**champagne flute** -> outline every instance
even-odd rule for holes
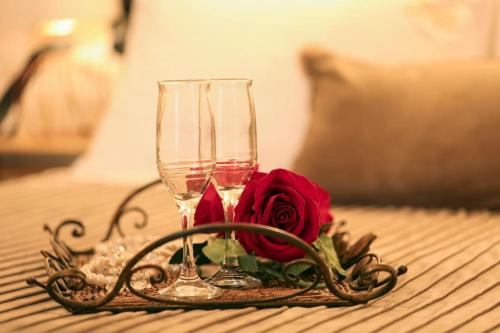
[[[193,224],[195,210],[201,197],[211,180],[215,167],[215,135],[213,117],[208,102],[208,92],[209,84],[208,80],[184,80],[180,81],[158,81],[159,88],[156,147],[158,171],[163,181],[174,198],[181,216],[182,229],[191,228]],[[178,279],[168,287],[160,290],[159,294],[172,298],[194,297],[207,299],[218,296],[222,290],[201,280],[197,273],[193,254],[192,237],[184,237],[183,242],[183,261]]]
[[[216,165],[214,176],[212,180],[223,203],[226,224],[234,222],[234,211],[245,185],[251,177],[257,166],[256,119],[252,91],[252,81],[248,79],[217,79],[210,81],[209,96],[210,106],[214,115],[216,135]],[[221,269],[207,281],[213,285],[221,288],[240,289],[248,289],[260,286],[260,281],[239,269],[237,258],[234,253],[235,243],[235,237],[234,232],[226,232],[225,256]]]

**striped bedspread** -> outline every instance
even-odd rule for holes
[[[88,247],[100,239],[105,232],[113,210],[132,187],[77,182],[70,179],[59,171],[0,183],[0,332],[26,331],[31,332],[188,332],[344,332],[500,332],[500,214],[485,211],[471,212],[402,208],[334,207],[335,218],[348,220],[347,228],[355,238],[368,231],[376,233],[378,237],[372,248],[386,262],[394,265],[407,264],[409,272],[401,277],[395,289],[389,294],[368,304],[345,308],[281,308],[260,310],[252,308],[234,310],[188,311],[179,310],[156,313],[134,312],[115,314],[104,312],[95,314],[73,315],[51,300],[41,288],[26,286],[25,279],[31,276],[43,279],[44,271],[39,249],[49,249],[48,238],[42,229],[45,223],[55,227],[63,218],[81,219],[87,227],[85,237],[71,241],[71,235],[65,235],[73,247]],[[171,199],[164,189],[160,186],[140,196],[136,202],[147,209],[151,217],[145,233],[159,235],[179,228],[176,211]],[[133,216],[123,224],[125,231],[133,232]]]

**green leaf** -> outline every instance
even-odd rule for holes
[[[193,244],[193,254],[196,260],[196,263],[199,265],[203,264],[208,263],[207,259],[204,255],[202,251],[203,247],[207,244],[207,241],[206,241],[202,243],[197,243]],[[182,263],[183,253],[183,249],[181,246],[172,256],[169,261],[169,264],[180,264]]]
[[[320,233],[327,233],[330,228],[335,224],[332,223],[325,223],[320,226]]]
[[[313,241],[313,246],[318,250],[320,254],[329,266],[340,274],[345,275],[346,273],[340,264],[337,254],[334,248],[332,240],[329,236],[324,233],[320,233],[318,238],[314,243]]]
[[[202,250],[203,254],[215,264],[222,264],[225,254],[226,244],[226,240],[221,238],[212,238],[208,240],[208,245],[204,246]],[[228,254],[236,257],[241,256],[248,255],[240,243],[236,240],[228,240]]]
[[[293,275],[298,275],[302,273],[308,269],[311,268],[311,265],[305,264],[297,264],[295,265],[294,265],[288,269],[287,273]]]
[[[202,252],[202,248],[201,250],[200,248],[199,255],[195,256],[195,261],[197,266],[199,266],[209,264],[211,263],[211,260],[205,256],[206,255]]]
[[[169,264],[180,264],[182,263],[183,253],[183,248],[181,247],[172,255],[169,261]]]
[[[282,276],[281,270],[276,270],[274,266],[261,265],[260,268],[261,272],[270,276],[272,276],[278,279],[278,280],[283,281],[285,280],[283,274]]]
[[[242,255],[238,256],[238,260],[239,266],[242,270],[253,273],[255,273],[259,271],[259,267],[258,265],[256,256],[253,254],[248,254],[246,255]]]

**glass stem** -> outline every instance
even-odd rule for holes
[[[183,238],[183,258],[181,271],[178,279],[189,280],[199,279],[196,269],[195,261],[194,257],[192,240],[192,236],[188,236]],[[197,202],[195,203],[192,198],[191,200],[179,200],[177,203],[180,212],[182,225],[182,229],[184,230],[192,228],[194,219],[194,214],[196,207]]]
[[[236,255],[234,254],[235,244],[235,231],[226,231],[225,234],[225,254],[223,263],[223,267],[230,268],[238,268],[238,261]],[[238,198],[233,191],[229,190],[230,191],[224,191],[222,197],[223,208],[224,208],[225,223],[233,223],[234,219],[234,209],[238,203]]]

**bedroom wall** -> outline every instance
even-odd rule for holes
[[[339,54],[371,62],[385,64],[428,61],[435,59],[496,57],[500,34],[495,23],[499,7],[498,0],[300,0],[289,1],[279,0],[258,1],[250,0],[171,0],[167,1],[135,0],[127,52],[120,77],[115,86],[112,103],[100,124],[91,148],[76,166],[74,176],[109,181],[139,182],[156,176],[154,149],[154,136],[157,90],[155,81],[168,78],[246,76],[254,79],[258,126],[259,162],[264,170],[290,166],[303,140],[309,117],[309,86],[300,66],[299,55],[304,46],[315,44],[328,48]],[[73,17],[111,20],[116,14],[118,1],[34,0],[2,0],[0,4],[0,89],[4,89],[23,64],[29,54],[40,42],[36,33],[41,23],[49,19]]]
[[[321,0],[271,1],[259,2],[246,0],[234,1],[168,1],[138,0],[135,4],[129,48],[123,75],[118,85],[113,103],[101,125],[91,150],[79,163],[75,174],[80,177],[112,181],[140,181],[156,177],[154,149],[154,136],[157,90],[155,82],[162,79],[213,77],[252,77],[254,81],[258,128],[259,162],[264,170],[280,167],[290,167],[303,139],[308,120],[308,84],[301,70],[299,59],[300,50],[307,45],[316,44],[329,48],[338,53],[373,62],[387,64],[454,58],[474,58],[490,56],[495,35],[492,31],[493,1],[449,1],[395,0],[373,1]]]

